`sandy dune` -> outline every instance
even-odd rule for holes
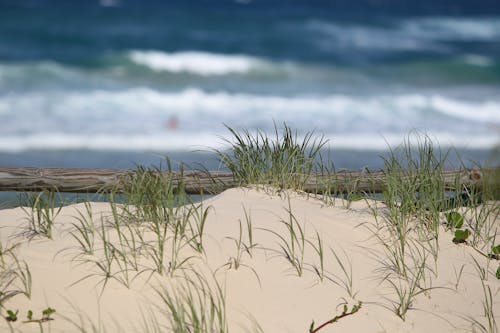
[[[218,300],[217,285],[221,286],[229,332],[259,332],[258,325],[263,332],[308,332],[312,320],[316,327],[342,313],[342,302],[348,302],[348,309],[362,301],[359,311],[323,328],[320,332],[481,332],[479,324],[473,324],[474,319],[488,329],[484,308],[489,290],[492,294],[492,313],[500,323],[500,282],[494,275],[499,262],[487,259],[469,245],[452,243],[453,234],[442,227],[439,236],[437,258],[433,256],[426,242],[411,242],[407,255],[408,277],[402,280],[390,269],[386,250],[380,241],[388,236],[384,227],[384,205],[374,201],[356,201],[348,209],[341,201],[329,206],[319,199],[292,192],[273,193],[263,190],[238,188],[229,190],[204,202],[203,207],[208,209],[201,254],[186,243],[179,249],[179,261],[189,259],[172,273],[168,272],[172,239],[167,242],[163,275],[154,271],[154,263],[146,252],[137,251],[138,270],[112,263],[111,276],[107,281],[95,262],[102,262],[102,243],[98,235],[103,225],[113,245],[121,240],[109,225],[110,207],[108,203],[92,203],[93,219],[96,225],[95,256],[79,255],[79,245],[71,235],[79,211],[86,215],[84,204],[64,207],[56,218],[52,240],[40,236],[28,237],[26,213],[22,208],[0,210],[0,238],[3,249],[19,243],[12,251],[20,262],[28,265],[32,280],[31,297],[20,294],[6,300],[1,311],[6,317],[6,310],[19,310],[17,322],[0,321],[0,331],[40,332],[40,327],[46,332],[158,332],[168,332],[170,311],[160,296],[171,295],[182,296],[182,286],[196,295],[204,288],[211,291],[214,300]],[[402,317],[396,315],[400,302],[397,292],[410,292],[412,280],[416,280],[410,308]],[[42,318],[41,311],[49,307],[56,310],[49,321],[25,323],[27,310],[33,310],[33,319]],[[297,268],[292,265],[283,252],[293,242]],[[318,253],[318,234],[324,247],[323,274]],[[21,280],[17,279],[4,290],[22,289]],[[249,243],[247,222],[251,218],[254,244]],[[15,267],[14,257],[5,255],[6,267]],[[154,235],[144,231],[144,241],[154,242]],[[290,240],[290,225],[299,236],[294,242]],[[498,219],[491,224],[500,230],[500,223]],[[237,247],[241,227],[242,244]],[[486,277],[484,281],[480,278],[482,269]],[[192,285],[186,283],[187,279],[194,281]],[[418,267],[423,267],[418,277]],[[378,211],[377,219],[372,213]]]

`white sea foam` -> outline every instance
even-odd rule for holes
[[[306,23],[306,29],[317,33],[326,38],[320,38],[319,42],[323,47],[338,48],[351,48],[381,50],[412,51],[426,50],[443,51],[448,50],[448,47],[440,42],[455,41],[495,41],[500,39],[500,17],[488,18],[462,18],[440,17],[421,18],[408,19],[392,25],[380,26],[357,24],[342,24],[337,22],[320,20],[312,20]]]
[[[13,135],[9,136],[0,136],[0,151],[9,152],[19,152],[29,150],[79,150],[83,149],[88,150],[103,151],[107,150],[124,151],[182,151],[198,149],[206,149],[214,147],[223,147],[219,137],[209,133],[193,133],[183,132],[185,133],[152,134],[136,135],[118,134],[102,134],[88,135],[65,133],[42,133],[38,134],[17,136]]]
[[[209,93],[198,89],[188,89],[177,92],[163,92],[143,88],[117,91],[94,90],[96,91],[27,93],[19,95],[11,94],[0,97],[0,150],[17,149],[78,149],[126,149],[139,150],[186,149],[194,145],[212,146],[217,144],[210,136],[216,137],[225,132],[222,123],[237,127],[257,128],[272,132],[273,120],[286,122],[301,132],[306,132],[314,129],[332,138],[336,146],[351,148],[379,149],[386,144],[382,137],[395,138],[392,142],[400,141],[412,128],[423,129],[429,133],[435,133],[441,143],[478,148],[491,147],[498,138],[491,126],[500,124],[500,100],[477,102],[437,95],[412,94],[357,96],[344,95],[310,96],[272,96],[222,92]],[[176,117],[180,127],[174,131],[168,129],[167,122],[172,117]]]
[[[343,25],[336,23],[317,20],[312,20],[306,25],[307,29],[317,32],[326,37],[326,39],[320,38],[319,43],[324,48],[328,48],[343,49],[348,48],[382,50],[409,51],[415,51],[423,49],[436,49],[443,48],[429,41],[411,38],[401,30],[375,27],[366,25]]]
[[[424,18],[412,19],[404,21],[401,27],[406,33],[412,36],[426,39],[439,40],[453,40],[457,41],[466,40],[494,41],[500,38],[500,17],[484,18],[463,18],[441,17],[428,17]]]
[[[152,117],[174,115],[199,118],[205,116],[211,118],[218,117],[215,121],[227,119],[242,119],[246,121],[259,121],[258,118],[267,119],[271,117],[289,119],[323,117],[341,117],[335,121],[344,122],[348,120],[365,121],[379,120],[386,117],[388,121],[396,117],[408,117],[414,120],[421,118],[431,122],[439,113],[458,119],[487,123],[500,123],[500,100],[474,101],[465,100],[434,94],[369,95],[365,96],[335,94],[331,95],[278,96],[272,95],[258,95],[243,93],[230,93],[225,91],[207,92],[194,88],[173,92],[163,92],[147,88],[135,88],[116,91],[101,90],[66,92],[41,92],[18,94],[10,94],[0,97],[3,113],[20,119],[29,115],[70,121],[79,117],[95,118],[99,120],[111,119],[128,121],[126,117]]]
[[[452,117],[469,121],[473,123],[481,122],[500,125],[500,103],[488,101],[478,102],[466,102],[440,96],[432,96],[430,99],[431,106],[437,111]]]
[[[0,152],[20,152],[30,150],[84,150],[104,151],[108,150],[117,151],[181,151],[222,149],[229,148],[224,139],[231,139],[227,131],[215,133],[205,132],[188,132],[163,134],[159,133],[146,135],[111,135],[107,134],[93,135],[84,135],[65,133],[51,133],[11,136],[0,136]],[[376,133],[355,134],[343,133],[321,133],[328,142],[327,147],[335,149],[368,150],[378,151],[396,147],[404,142],[407,138],[406,134],[401,133],[397,134],[389,132],[380,132]],[[450,147],[472,149],[490,149],[498,142],[496,137],[485,135],[463,135],[451,132],[441,132],[437,133],[427,132],[428,136],[442,147]],[[273,132],[267,132],[272,136]]]
[[[170,53],[158,51],[142,51],[137,50],[129,52],[129,58],[135,63],[149,68],[155,71],[165,71],[177,73],[184,72],[205,76],[214,75],[223,75],[233,73],[237,73],[244,74],[264,63],[261,59],[245,55],[235,55],[219,54],[195,51],[190,51]]]
[[[464,62],[470,65],[478,66],[482,67],[486,67],[494,65],[494,60],[489,57],[475,54],[464,55],[463,60]]]

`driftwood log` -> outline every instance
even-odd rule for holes
[[[106,192],[112,189],[120,191],[122,184],[136,171],[132,170],[106,169],[67,168],[8,167],[0,167],[0,191],[39,191],[46,190],[62,192],[92,193],[101,192]],[[315,174],[308,177],[303,190],[307,192],[318,193],[324,193],[327,188],[334,189],[336,193],[357,191],[366,192],[383,192],[386,186],[386,174],[382,171],[338,171],[334,174],[329,176]],[[187,194],[212,193],[219,193],[226,189],[240,185],[233,177],[231,173],[223,172],[193,171],[175,172],[171,175],[176,183],[182,180]],[[500,169],[448,170],[443,171],[443,178],[446,185],[450,188],[454,188],[458,185],[468,187],[473,186],[480,190],[484,185],[486,179],[491,179],[490,175],[497,174]]]

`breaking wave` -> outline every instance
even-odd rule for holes
[[[134,50],[129,52],[128,56],[130,60],[139,65],[145,66],[154,71],[164,71],[178,73],[182,72],[206,76],[212,75],[241,74],[247,73],[254,69],[265,65],[265,61],[258,58],[245,55],[236,55],[220,54],[196,51],[190,51],[170,53],[155,50],[145,51]]]
[[[433,134],[442,144],[463,147],[486,148],[494,145],[498,138],[493,127],[500,125],[500,100],[474,101],[435,94],[413,94],[356,96],[337,94],[332,95],[300,96],[258,95],[221,91],[209,92],[193,88],[175,92],[165,92],[144,88],[114,91],[98,90],[89,91],[11,94],[0,96],[0,150],[19,149],[133,149],[137,150],[186,149],[194,145],[218,145],[214,139],[226,132],[223,123],[233,127],[257,128],[271,133],[273,129],[273,121],[286,122],[302,134],[314,129],[332,139],[333,145],[349,148],[379,149],[386,145],[385,140],[392,142],[402,139],[412,129],[423,129],[426,133]],[[173,118],[178,122],[178,129],[170,129],[167,122]]]

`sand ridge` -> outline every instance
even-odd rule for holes
[[[485,285],[492,291],[494,316],[500,316],[500,281],[490,274],[496,266],[468,245],[452,243],[453,235],[442,228],[438,240],[439,251],[436,259],[425,249],[415,245],[408,266],[425,256],[426,262],[416,290],[426,290],[411,298],[411,308],[405,313],[404,320],[395,314],[399,305],[397,290],[408,291],[410,287],[388,269],[386,248],[381,244],[386,232],[381,221],[385,207],[382,203],[370,200],[353,202],[348,210],[340,200],[334,205],[327,205],[319,198],[289,191],[275,192],[252,188],[234,188],[204,201],[202,206],[208,210],[204,233],[202,254],[186,244],[180,249],[180,261],[187,259],[173,274],[154,272],[154,262],[144,253],[138,253],[139,269],[125,277],[123,267],[113,263],[113,277],[106,280],[93,261],[77,256],[79,245],[71,235],[79,211],[85,213],[85,204],[64,207],[56,219],[53,240],[38,236],[28,239],[22,228],[26,223],[26,211],[21,208],[0,210],[2,247],[20,243],[14,251],[17,258],[28,265],[32,278],[31,299],[19,294],[5,302],[2,316],[7,309],[19,310],[17,322],[1,321],[1,331],[8,332],[10,328],[20,332],[40,332],[39,323],[25,323],[27,310],[32,310],[39,317],[42,310],[48,307],[56,309],[53,320],[42,323],[45,332],[67,332],[96,331],[153,332],[156,324],[164,330],[170,326],[168,309],[161,297],[166,294],[180,296],[193,286],[199,291],[201,284],[212,291],[214,298],[223,297],[228,329],[232,332],[260,332],[259,325],[263,332],[308,332],[311,322],[315,321],[315,327],[341,313],[343,303],[347,301],[348,309],[362,301],[358,312],[324,328],[319,332],[471,332],[474,319],[487,326],[484,316]],[[108,223],[112,214],[109,203],[91,203],[93,221],[98,228],[105,226],[112,243],[120,240]],[[293,243],[297,269],[283,251]],[[323,269],[317,250],[319,236],[324,248]],[[249,244],[247,222],[250,218],[253,231],[253,243]],[[290,224],[299,236],[295,241],[290,241]],[[485,282],[479,278],[478,266],[487,271]],[[142,235],[147,242],[155,239],[145,231]],[[170,253],[167,249],[165,267],[169,267]],[[498,218],[493,225],[499,228]],[[100,240],[96,237],[96,249]],[[372,214],[379,211],[377,218]]]

